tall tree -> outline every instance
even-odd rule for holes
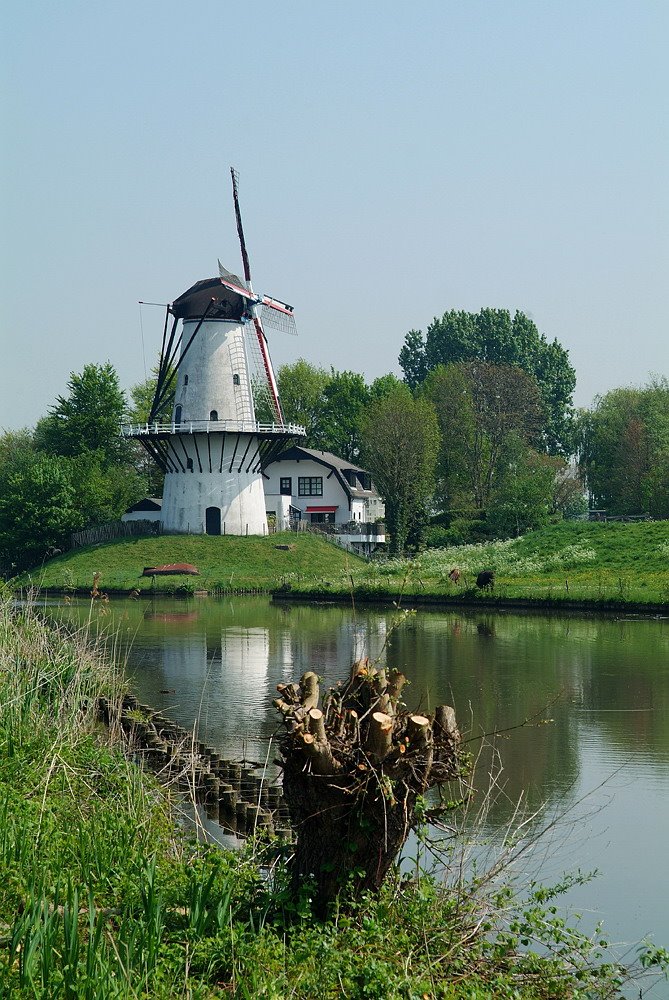
[[[410,330],[406,336],[404,344],[400,351],[399,358],[399,363],[404,375],[405,382],[413,392],[426,378],[429,370],[427,365],[425,343],[422,331]]]
[[[361,421],[362,461],[371,473],[376,487],[385,503],[387,525],[390,536],[390,552],[397,555],[403,551],[409,534],[425,516],[434,486],[434,476],[439,443],[439,430],[434,407],[426,398],[413,398],[408,388],[401,386],[368,406]]]
[[[129,453],[129,445],[119,436],[120,425],[127,412],[126,400],[119,384],[117,373],[109,361],[103,365],[87,364],[80,374],[71,373],[68,385],[69,395],[59,397],[47,416],[38,422],[35,432],[35,447],[50,454],[73,457],[88,452],[97,452],[104,464],[109,465],[124,461]]]
[[[594,504],[614,515],[625,515],[649,513],[657,517],[669,517],[669,493],[666,488],[669,481],[669,379],[653,377],[645,388],[617,388],[596,399],[594,408],[581,414],[579,422],[580,436],[579,459]]]
[[[512,432],[506,437],[499,457],[497,473],[488,506],[487,520],[490,531],[500,537],[517,536],[531,530],[535,530],[548,524],[552,510],[555,493],[556,470],[554,465],[555,459],[528,448],[525,442]]]
[[[40,563],[52,547],[62,547],[69,542],[69,533],[83,527],[84,516],[76,501],[80,484],[75,482],[67,459],[38,452],[29,447],[15,453],[10,459],[0,464],[0,562],[5,573],[13,573]]]
[[[520,368],[514,365],[485,362],[464,362],[435,369],[426,381],[424,390],[435,406],[442,437],[441,469],[447,494],[446,505],[452,505],[455,498],[466,499],[477,508],[484,509],[488,506],[503,449],[512,434],[527,447],[536,446],[541,432],[542,411],[540,395],[535,380]]]
[[[549,343],[530,318],[518,310],[512,318],[507,310],[483,309],[477,314],[453,310],[432,321],[424,339],[422,332],[413,330],[407,334],[399,359],[407,384],[413,389],[422,384],[432,370],[441,365],[471,361],[480,361],[520,367],[536,380],[543,407],[542,446],[549,454],[570,454],[573,449],[573,412],[572,399],[575,386],[575,372],[569,362],[568,353],[556,340]]]
[[[315,447],[328,451],[353,462],[358,461],[360,450],[360,423],[365,407],[369,401],[369,391],[362,375],[349,371],[337,372],[332,368],[330,380],[324,391],[324,407],[317,431],[314,435]]]
[[[130,441],[130,461],[135,471],[145,481],[144,494],[156,497],[162,496],[164,474],[155,461],[141,445],[138,441]],[[150,377],[134,386],[130,390],[131,405],[128,414],[129,421],[136,424],[144,424],[148,422],[154,400],[157,383],[158,368],[154,368]],[[168,405],[162,408],[156,416],[158,422],[171,420],[171,400]]]
[[[331,380],[331,375],[323,369],[312,365],[303,359],[299,359],[294,363],[281,366],[278,370],[277,380],[281,405],[286,420],[304,426],[307,432],[307,446],[312,447],[318,433],[325,406],[325,391]]]

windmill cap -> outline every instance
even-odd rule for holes
[[[207,311],[207,319],[218,319],[241,320],[248,309],[246,300],[240,295],[222,285],[220,277],[212,277],[197,282],[173,301],[170,311],[175,318],[188,319],[200,319]],[[231,279],[242,288],[246,287],[245,282],[231,274]]]

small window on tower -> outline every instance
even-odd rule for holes
[[[235,373],[233,376],[233,384],[236,385],[240,385],[240,378],[239,374]]]
[[[175,407],[174,418],[174,422],[178,424],[181,422],[182,416],[182,408],[180,404]]]
[[[218,421],[218,412],[215,410],[211,410],[210,413],[209,417],[210,421]]]
[[[187,468],[187,470],[192,471],[193,471],[193,459],[191,458],[187,458],[186,464]]]
[[[189,379],[189,378],[188,374],[185,374],[184,377],[184,385],[188,385]]]

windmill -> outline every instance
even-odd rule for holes
[[[217,534],[263,534],[267,532],[262,470],[276,455],[305,434],[304,428],[284,422],[263,323],[294,333],[295,325],[292,307],[278,299],[253,292],[239,205],[237,175],[232,169],[233,197],[244,272],[243,279],[219,265],[219,276],[198,281],[167,306],[154,399],[147,425],[126,425],[121,433],[138,440],[166,473],[161,519],[164,531]],[[268,420],[258,419],[263,399],[267,401]]]

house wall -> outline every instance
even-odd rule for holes
[[[352,512],[349,508],[349,498],[335,474],[326,467],[314,461],[307,459],[303,460],[287,460],[273,462],[265,471],[264,487],[267,500],[267,511],[274,510],[271,502],[275,496],[280,494],[280,478],[292,477],[292,505],[305,513],[307,506],[337,506],[335,513],[335,524],[341,524],[352,520]],[[302,477],[322,477],[323,492],[322,496],[314,496],[302,497],[298,495],[298,480]],[[352,501],[353,505],[361,501]],[[361,518],[364,520],[364,511]]]
[[[161,519],[161,510],[147,510],[143,511],[136,511],[125,513],[121,516],[121,522],[136,521],[140,521],[159,522]]]

